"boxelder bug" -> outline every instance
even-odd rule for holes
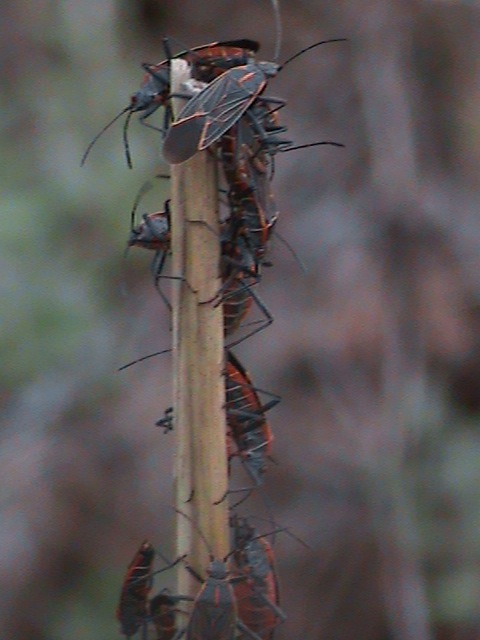
[[[192,567],[186,565],[187,569],[202,585],[193,603],[193,609],[186,630],[186,640],[234,640],[236,629],[247,636],[252,640],[263,640],[260,636],[246,627],[237,615],[237,604],[233,584],[238,581],[242,581],[247,578],[243,576],[231,577],[227,566],[227,559],[229,554],[222,560],[215,558],[206,539],[194,521],[181,511],[177,509],[178,513],[190,520],[208,549],[210,560],[206,573],[206,580],[202,579]],[[190,600],[190,597],[180,596],[171,596],[179,600]],[[184,631],[179,631],[173,640],[178,640],[183,635]]]
[[[197,151],[206,149],[216,141],[239,120],[250,106],[266,88],[268,79],[275,76],[278,70],[278,65],[270,62],[258,62],[230,69],[210,83],[199,93],[191,98],[182,109],[176,121],[171,125],[164,140],[163,155],[170,164],[177,164],[186,161]]]
[[[147,214],[142,214],[142,222],[136,226],[132,226],[128,242],[128,246],[138,246],[167,253],[170,249],[171,234],[170,229],[170,214],[169,201],[165,201],[165,207],[164,211]]]
[[[227,423],[227,454],[229,461],[235,457],[239,457],[246,468],[254,483],[254,487],[249,487],[227,491],[227,493],[248,491],[261,484],[262,476],[266,468],[266,461],[270,453],[274,437],[265,416],[267,412],[279,403],[280,398],[272,393],[261,390],[253,386],[250,377],[242,365],[231,351],[227,351],[227,356],[225,381],[226,399],[225,403]],[[165,412],[164,416],[157,421],[156,425],[164,428],[166,432],[171,430],[173,418],[173,408],[168,408]],[[272,398],[265,404],[261,403],[259,393],[266,394]]]
[[[230,640],[234,638],[237,616],[236,602],[232,585],[229,580],[229,575],[224,561],[211,556],[210,563],[207,569],[207,576],[200,589],[195,599],[191,616],[187,626],[186,635],[186,640]]]
[[[172,640],[177,631],[175,616],[178,610],[175,607],[175,599],[170,596],[165,589],[152,598],[149,604],[150,616],[155,628],[156,634],[156,640]]]
[[[129,565],[123,583],[121,591],[119,604],[117,609],[116,616],[121,626],[121,633],[129,637],[134,635],[140,626],[146,622],[147,616],[147,599],[152,586],[152,569],[155,553],[152,545],[146,539],[140,546],[132,561]]]
[[[289,147],[293,142],[277,137],[277,135],[286,131],[286,127],[280,125],[278,121],[278,108],[264,101],[257,101],[249,111],[249,118],[242,118],[221,137],[220,151],[222,164],[227,182],[231,188],[238,189],[245,185],[244,177],[238,163],[242,154],[246,153],[251,161],[262,173],[266,171],[267,160],[264,151],[268,152],[269,156],[273,156],[276,150]],[[260,156],[260,161],[258,166],[256,160]]]
[[[122,585],[119,604],[117,608],[116,615],[121,627],[121,633],[130,638],[135,634],[142,624],[146,632],[146,625],[149,619],[147,610],[148,598],[153,582],[153,564],[156,552],[150,542],[145,540],[140,546],[132,561],[129,565]],[[181,556],[175,560],[156,572],[160,573],[173,567],[186,556]],[[165,559],[161,553],[157,552],[161,557]]]
[[[247,249],[253,258],[256,276],[261,264],[266,264],[265,258],[271,233],[278,217],[278,213],[274,209],[275,205],[269,189],[265,189],[266,176],[262,175],[259,168],[254,166],[246,155],[242,154],[238,161],[237,168],[237,179],[230,187],[228,194],[232,235],[234,239],[243,235]]]
[[[265,259],[271,232],[278,218],[278,214],[270,185],[273,169],[273,155],[279,151],[286,151],[327,144],[342,146],[338,143],[318,142],[292,147],[290,141],[277,137],[278,132],[286,131],[284,127],[279,126],[275,110],[267,103],[257,101],[248,112],[256,118],[250,122],[243,118],[226,132],[221,138],[219,144],[220,156],[228,186],[228,199],[230,207],[230,226],[232,239],[237,238],[237,246],[240,238],[244,238],[249,252],[253,256],[256,272],[261,264],[268,264]],[[263,130],[266,138],[259,133]]]
[[[259,280],[259,273],[257,261],[248,246],[241,220],[235,219],[231,216],[222,223],[222,230],[221,275],[223,283],[213,300],[217,300],[217,304],[223,305],[225,335],[228,336],[238,329],[252,306],[253,301],[263,316],[261,320],[253,322],[257,326],[243,335],[240,339],[228,344],[229,348],[241,342],[262,330],[273,322],[273,317],[253,289]],[[273,223],[268,230],[268,237],[273,227]]]
[[[261,476],[265,470],[267,457],[270,453],[273,440],[273,435],[264,414],[280,401],[279,397],[269,394],[273,398],[263,406],[258,395],[259,390],[253,386],[250,377],[244,368],[232,352],[227,351],[226,400],[227,424],[238,451],[236,455],[240,457],[256,486],[261,485]],[[246,488],[233,491],[245,491],[250,489]]]
[[[218,42],[200,46],[181,52],[175,56],[171,56],[167,42],[163,40],[168,59],[156,64],[143,63],[142,67],[146,72],[139,90],[131,96],[130,104],[126,107],[116,116],[96,135],[88,146],[81,160],[81,165],[84,164],[91,149],[102,134],[118,119],[128,113],[124,126],[124,144],[128,167],[132,167],[127,136],[127,132],[130,118],[133,113],[141,112],[140,121],[143,125],[156,129],[157,128],[144,121],[150,116],[161,106],[169,107],[170,91],[170,61],[173,57],[185,59],[192,66],[192,77],[200,81],[208,82],[227,70],[235,66],[248,64],[259,49],[259,44],[254,41],[246,39]],[[167,126],[171,115],[169,109],[164,120]]]
[[[170,214],[169,199],[165,203],[163,211],[147,214],[143,214],[141,223],[135,226],[135,216],[137,208],[141,198],[145,192],[151,188],[151,184],[147,182],[140,190],[135,200],[131,213],[131,224],[127,247],[138,246],[156,251],[151,267],[154,278],[154,282],[156,289],[168,308],[171,308],[169,301],[159,286],[159,280],[167,257],[170,251],[171,237]]]
[[[256,282],[248,283],[245,277],[238,274],[228,281],[223,289],[220,300],[223,308],[224,328],[224,332],[225,336],[229,336],[239,329],[246,316],[250,311],[254,300],[259,310],[263,313],[264,318],[257,321],[250,322],[243,325],[245,329],[249,326],[256,325],[254,328],[248,331],[238,339],[228,343],[228,348],[232,347],[261,331],[273,322],[273,318],[268,309],[252,289]]]
[[[146,111],[140,120],[143,121],[153,113],[159,106],[165,106],[170,98],[170,59],[175,58],[185,59],[192,69],[192,77],[196,80],[206,83],[210,82],[230,68],[246,64],[250,61],[258,50],[260,46],[257,42],[245,39],[230,41],[216,42],[196,47],[171,57],[166,40],[164,40],[167,55],[167,59],[157,64],[142,64],[146,72],[140,89],[132,96],[129,110],[133,112]]]
[[[238,614],[248,629],[255,632],[264,640],[272,640],[274,629],[278,623],[286,620],[286,616],[279,606],[279,587],[275,567],[273,550],[266,537],[257,535],[255,529],[249,524],[247,519],[233,515],[230,522],[234,532],[234,546],[235,550],[233,554],[234,563],[231,569],[234,576],[238,575],[247,576],[246,580],[236,582],[234,587],[238,608]]]
[[[223,304],[225,336],[230,335],[238,329],[254,302],[265,318],[261,324],[241,337],[242,341],[266,327],[273,321],[271,314],[252,289],[257,280],[250,268],[251,263],[246,252],[246,246],[242,252],[239,247],[234,245],[222,236],[222,262],[221,273],[224,284],[218,293],[218,304]],[[156,287],[169,308],[169,303],[158,284],[170,247],[171,238],[169,201],[165,201],[165,211],[143,214],[141,223],[135,226],[135,212],[139,198],[137,197],[131,216],[131,228],[127,246],[138,246],[156,251],[152,267]],[[223,229],[228,228],[228,222],[222,224]]]
[[[240,40],[226,41],[216,43],[184,52],[181,57],[187,61],[192,68],[192,77],[196,80],[203,82],[208,83],[229,69],[246,64],[252,60],[260,47],[259,43],[255,41],[247,39],[238,39]]]

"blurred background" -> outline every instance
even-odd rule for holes
[[[273,325],[235,350],[257,385],[282,395],[283,401],[269,416],[277,440],[264,491],[277,521],[305,539],[311,551],[279,535],[277,549],[283,608],[289,616],[275,637],[315,640],[471,640],[480,638],[480,309],[479,130],[480,2],[463,0],[282,0],[284,34],[280,60],[321,39],[347,37],[349,42],[319,47],[291,64],[271,83],[269,93],[289,101],[280,118],[297,144],[328,139],[345,143],[346,149],[321,147],[279,155],[273,187],[281,214],[278,228],[308,268],[305,275],[281,242],[273,241],[272,262],[257,291],[276,319]],[[124,256],[133,199],[144,181],[169,169],[159,161],[160,136],[131,119],[130,139],[134,170],[126,169],[120,122],[102,136],[82,169],[78,163],[89,142],[105,123],[128,104],[144,76],[139,64],[163,59],[161,37],[169,35],[190,46],[246,36],[262,42],[260,59],[271,59],[276,38],[269,0],[82,0],[18,0],[0,7],[2,189],[0,226],[2,390],[0,560],[0,630],[7,640],[94,640],[120,637],[114,613],[125,568],[144,537],[172,556],[171,478],[172,438],[153,426],[171,401],[170,359],[162,355],[119,373],[115,369],[129,361],[170,345],[168,313],[152,286],[149,253],[135,250]],[[168,184],[157,181],[139,210],[158,211],[167,195]]]

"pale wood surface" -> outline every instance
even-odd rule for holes
[[[223,323],[222,307],[209,303],[221,286],[219,275],[220,247],[219,234],[216,162],[208,151],[197,154],[185,163],[171,167],[172,187],[172,266],[174,274],[182,278],[173,282],[174,372],[174,420],[177,443],[175,472],[176,502],[177,508],[188,514],[198,525],[216,557],[223,557],[228,551],[228,501],[214,505],[227,490],[227,470],[226,447]],[[178,513],[177,522],[177,552],[180,556],[188,552],[188,562],[204,577],[210,554],[190,521]],[[199,586],[180,565],[177,585],[179,593],[196,595]],[[172,61],[172,92],[179,92],[182,80],[181,61]]]

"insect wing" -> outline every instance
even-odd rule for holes
[[[228,49],[237,50],[243,50],[252,54],[257,53],[260,48],[260,44],[256,41],[244,39],[237,40],[214,42],[204,45],[200,45],[183,51],[173,56],[174,59],[185,58],[191,65],[202,59],[203,51],[207,57],[211,52],[225,50],[225,56],[229,53]],[[154,66],[158,66],[168,64],[169,60],[167,59]]]
[[[116,616],[121,625],[121,632],[128,637],[134,634],[147,616],[147,602],[148,594],[151,588],[151,572],[155,553],[153,547],[148,541],[144,541],[135,555],[127,570],[122,587],[120,597],[120,601],[117,609]]]
[[[184,57],[192,67],[192,77],[197,80],[209,83],[229,69],[249,64],[253,59],[255,54],[258,50],[259,46],[257,42],[246,40],[237,40],[217,43],[198,51],[192,50],[191,54]]]
[[[214,587],[210,584],[204,586],[196,601],[187,629],[186,640],[233,640],[235,632],[236,622],[237,617],[236,606],[232,606],[232,602],[235,602],[232,586],[223,583]],[[214,588],[216,594],[212,597],[210,586]]]
[[[255,64],[250,64],[230,69],[213,81],[188,101],[181,111],[176,122],[172,126],[173,130],[181,124],[182,120],[197,114],[209,115],[214,113],[218,110],[235,103],[244,101],[250,97],[258,95],[260,88],[265,81],[263,72],[257,70]],[[243,111],[249,108],[247,104]]]
[[[163,155],[170,164],[177,164],[188,160],[196,151],[205,149],[217,140],[238,121],[265,86],[266,81],[263,73],[252,64],[231,69],[220,76],[199,93],[188,101],[180,113],[178,118],[168,130],[163,147]]]
[[[266,81],[263,73],[255,69],[254,64],[233,69],[221,77],[215,92],[210,96],[205,104],[207,115],[203,136],[199,143],[199,150],[206,149],[217,140],[238,121],[265,87]],[[209,85],[204,92],[213,86]]]
[[[252,307],[253,302],[253,298],[250,293],[247,285],[241,280],[236,277],[226,290],[223,296],[224,330],[225,336],[229,335],[239,328],[241,323]]]
[[[264,640],[271,640],[274,634],[274,630],[278,623],[278,618],[275,614],[275,610],[268,604],[268,588],[266,593],[257,593],[253,582],[240,582],[235,587],[236,596],[239,608],[239,616],[241,620],[248,629]],[[272,602],[276,608],[279,603]]]
[[[265,421],[262,426],[251,430],[242,436],[237,445],[241,453],[242,459],[248,472],[256,485],[261,484],[261,476],[266,470],[266,459],[270,453],[273,440],[273,435],[267,422]]]
[[[239,437],[243,432],[245,428],[263,421],[264,417],[261,414],[261,403],[248,375],[234,355],[229,350],[228,354],[226,384],[226,399],[227,421],[235,437]]]
[[[231,47],[244,49],[253,53],[257,53],[260,48],[259,42],[248,39],[238,39],[240,40],[223,41],[210,45],[213,49],[213,46],[224,47]]]
[[[165,159],[169,164],[179,164],[191,158],[198,150],[198,142],[202,137],[206,121],[206,114],[205,113],[194,114],[182,120],[176,128],[174,123],[169,129],[167,135],[164,141],[162,153]]]
[[[240,618],[245,625],[264,640],[270,640],[279,621],[285,620],[285,616],[279,608],[279,589],[277,575],[275,570],[273,552],[268,541],[264,537],[254,538],[255,530],[251,529],[242,543],[237,537],[239,530],[237,524],[236,535],[236,542],[241,544],[234,555],[238,574],[248,576],[247,580],[237,582],[234,587],[238,605],[238,613]]]
[[[279,586],[272,547],[266,538],[261,537],[254,540],[250,540],[246,549],[246,553],[250,567],[252,568],[253,578],[261,583],[263,583],[270,599],[275,604],[279,605]]]

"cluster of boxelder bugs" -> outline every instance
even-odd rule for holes
[[[274,438],[265,414],[280,401],[278,397],[255,387],[248,373],[230,349],[272,323],[272,316],[254,290],[260,281],[263,267],[271,265],[268,259],[269,242],[278,219],[272,184],[274,155],[296,148],[283,135],[287,129],[279,123],[278,111],[286,104],[282,99],[263,96],[269,82],[289,62],[305,51],[330,40],[312,45],[283,63],[255,61],[259,43],[244,39],[199,46],[172,56],[168,42],[164,42],[166,59],[158,64],[143,64],[145,75],[139,90],[132,96],[130,104],[95,137],[82,159],[82,165],[100,134],[125,112],[124,141],[127,164],[132,166],[127,133],[132,114],[139,113],[141,123],[163,134],[163,156],[171,164],[183,163],[198,151],[209,150],[221,166],[225,184],[221,197],[226,210],[220,221],[221,287],[210,304],[222,305],[226,343],[225,364],[226,452],[229,464],[235,457],[241,461],[250,478],[250,486],[228,491],[223,500],[231,493],[243,493],[243,498],[230,508],[230,524],[233,550],[222,560],[214,557],[206,540],[196,523],[191,521],[210,551],[210,562],[204,576],[197,575],[184,556],[170,563],[147,540],[142,543],[129,566],[123,582],[117,613],[121,633],[128,637],[141,633],[143,639],[178,640],[185,634],[187,640],[232,640],[236,637],[253,640],[272,640],[275,628],[287,618],[279,605],[279,591],[273,550],[266,534],[258,535],[249,519],[238,515],[235,508],[261,485]],[[156,287],[169,307],[169,301],[160,288],[160,278],[170,277],[163,272],[171,249],[171,222],[169,200],[162,211],[144,214],[140,223],[134,222],[141,191],[133,208],[128,246],[136,246],[156,251],[152,267]],[[151,598],[154,576],[180,562],[202,584],[196,597],[174,594],[164,589]],[[185,105],[172,123],[170,63],[175,56],[189,64],[191,80],[184,85]],[[173,411],[170,407],[156,424],[168,431],[172,428]],[[147,121],[161,106],[164,110],[163,127],[157,127]],[[272,0],[277,24],[276,59],[281,39],[277,2]],[[255,304],[263,318],[259,321],[244,322]],[[189,617],[180,608],[181,601],[194,601]],[[154,571],[155,558],[161,558],[164,567]],[[330,142],[319,142],[314,144],[342,145]]]
[[[278,623],[285,620],[286,616],[279,606],[279,592],[272,548],[265,535],[258,535],[247,519],[233,514],[230,519],[234,542],[234,549],[224,560],[216,559],[210,551],[210,562],[204,579],[186,562],[185,567],[201,585],[199,592],[195,598],[187,595],[172,594],[165,588],[149,599],[153,583],[153,576],[186,559],[181,557],[157,571],[153,571],[156,552],[148,540],[142,543],[129,566],[122,586],[117,614],[121,632],[130,638],[141,629],[145,640],[148,636],[148,624],[154,627],[156,640],[178,640],[185,635],[188,640],[233,639],[238,631],[239,637],[254,640],[270,640]],[[178,620],[183,613],[176,605],[183,601],[193,601],[193,610],[185,626],[178,625]],[[208,541],[198,531],[208,548]],[[163,554],[158,554],[164,560]]]

